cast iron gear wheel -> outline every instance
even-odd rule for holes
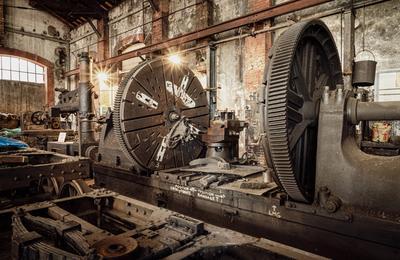
[[[263,117],[267,139],[265,152],[270,165],[273,169],[275,181],[282,187],[293,200],[304,202],[312,202],[314,195],[316,159],[318,127],[319,105],[323,90],[327,85],[331,90],[335,89],[337,84],[342,84],[343,80],[339,56],[334,40],[329,30],[323,22],[317,20],[315,21],[297,23],[286,30],[276,41],[270,55],[270,61],[266,71],[265,111]]]
[[[164,139],[177,121],[183,117],[187,118],[197,129],[206,129],[209,124],[209,112],[207,95],[199,80],[187,66],[182,64],[174,64],[163,58],[159,58],[141,63],[127,74],[121,83],[115,97],[113,115],[112,113],[114,132],[122,150],[138,172],[143,172],[180,167],[186,165],[192,160],[197,158],[203,150],[203,143],[197,138],[188,142],[180,142],[176,147],[166,150],[162,162],[157,162],[156,157]]]

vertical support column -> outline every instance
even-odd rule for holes
[[[209,80],[208,84],[209,92],[209,102],[210,120],[214,119],[214,117],[216,110],[217,93],[216,78],[216,54],[217,48],[212,42],[209,46]]]
[[[105,17],[97,21],[97,28],[101,35],[97,45],[98,53],[98,57],[99,61],[102,61],[108,58],[109,58],[109,36],[108,23],[108,19],[109,18]]]
[[[169,1],[167,0],[157,0],[159,1],[153,0],[157,2],[158,2],[159,11],[155,11],[153,12],[152,35],[152,43],[159,43],[168,38],[168,21],[169,5]]]
[[[208,0],[196,0],[196,14],[198,18],[195,20],[197,20],[196,25],[196,29],[199,30],[203,29],[209,26],[213,25],[213,16],[214,10],[212,1]]]
[[[108,17],[106,16],[101,19],[97,21],[97,29],[100,33],[101,37],[98,39],[97,48],[97,61],[103,61],[110,57],[109,47],[110,49],[109,40],[109,34]],[[94,106],[96,111],[99,112],[100,108],[100,100],[99,98],[97,99],[93,99]],[[97,83],[94,87],[93,92],[100,94],[100,87]]]
[[[92,125],[92,120],[94,115],[92,107],[92,92],[90,88],[90,63],[89,56],[88,52],[81,52],[79,60],[80,63],[79,68],[80,72],[79,77],[79,155],[82,156],[82,149],[85,144],[95,143],[94,132]]]
[[[265,33],[265,56],[266,54],[265,60],[267,64],[269,61],[268,53],[272,47],[273,43],[272,31],[270,31]],[[265,24],[264,27],[268,27],[268,28],[273,26],[274,22],[273,23],[273,19],[269,19]],[[269,0],[267,1],[268,5],[267,7],[271,7],[272,5],[272,0]]]
[[[344,12],[344,44],[343,48],[344,50],[342,60],[343,58],[343,65],[344,87],[346,89],[352,89],[352,73],[353,61],[355,54],[355,48],[354,41],[355,43],[354,29],[355,19],[354,10],[351,5],[350,9]]]

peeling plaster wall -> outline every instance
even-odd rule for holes
[[[248,12],[247,7],[247,0],[215,0],[213,1],[214,17],[214,22],[215,24],[219,23],[239,17],[244,15]]]
[[[373,51],[378,62],[377,66],[378,70],[396,69],[400,69],[400,29],[399,25],[400,17],[400,1],[394,0],[371,6],[365,7],[365,23],[366,21],[365,29],[365,47]],[[356,52],[360,51],[362,46],[362,27],[363,17],[362,19],[363,9],[358,9],[356,13],[357,20],[356,21],[356,29],[355,33],[356,41]]]
[[[78,67],[79,63],[79,59],[78,55],[82,52],[86,51],[93,55],[97,53],[97,45],[98,37],[88,23],[87,23],[71,31],[70,35],[71,39],[70,44],[70,68],[74,68]],[[93,24],[97,27],[97,23],[96,20],[92,20]]]
[[[67,45],[59,42],[40,38],[40,36],[50,36],[49,34],[55,29],[55,33],[59,35],[54,37],[63,40],[68,40],[69,28],[60,21],[49,14],[36,10],[30,10],[29,2],[28,0],[5,0],[4,3],[7,6],[16,6],[27,7],[28,9],[20,9],[9,7],[4,8],[5,14],[5,22],[6,30],[4,40],[4,46],[38,55],[54,63],[58,57],[56,56],[55,51],[57,47],[67,47]],[[64,81],[58,81],[55,76],[55,87],[64,87]],[[21,33],[13,32],[12,30],[22,31],[38,35],[36,36],[31,35],[25,35]]]
[[[127,0],[111,10],[108,15],[109,35],[109,45],[110,43],[109,54],[111,57],[119,54],[119,44],[129,37],[137,35],[140,40],[149,43],[151,35],[151,23],[153,11],[147,1],[139,0]],[[87,23],[71,31],[71,69],[76,68],[78,64],[77,54],[84,51],[88,51],[92,55],[97,55],[97,47],[98,37],[88,23]],[[97,21],[93,19],[93,24],[97,27]]]
[[[223,110],[227,109],[236,111],[237,116],[243,118],[243,113],[245,97],[245,92],[243,84],[242,71],[241,67],[242,61],[242,57],[243,43],[239,40],[233,41],[219,45],[217,49],[217,85],[218,89],[217,94],[217,110]]]
[[[142,37],[145,44],[150,43],[151,31],[151,23],[152,19],[153,11],[151,7],[147,1],[137,0],[129,0],[123,2],[118,6],[113,9],[109,12],[109,26],[110,48],[110,55],[113,56],[118,55],[118,43],[122,41],[126,38],[135,35]]]
[[[188,33],[196,30],[197,17],[196,10],[196,0],[177,0],[173,1],[170,1],[169,9],[168,26],[168,38],[172,38],[182,34]]]

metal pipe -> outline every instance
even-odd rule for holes
[[[347,109],[347,117],[349,122],[353,124],[357,124],[361,121],[368,121],[391,120],[400,120],[400,101],[382,102],[361,102],[354,98],[349,98],[347,102],[346,111]]]
[[[387,120],[400,120],[400,101],[393,101],[389,102],[357,102],[356,115],[358,121],[364,121]]]
[[[79,68],[80,72],[79,76],[79,134],[80,148],[84,144],[92,143],[95,142],[94,133],[91,120],[94,114],[92,107],[92,100],[91,98],[92,92],[90,88],[90,63],[89,56],[88,52],[82,52],[79,59],[80,64]],[[80,150],[80,156],[83,151]]]

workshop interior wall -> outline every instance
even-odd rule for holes
[[[29,4],[29,0],[3,0],[1,9],[3,18],[2,24],[0,48],[6,48],[6,51],[2,50],[0,53],[7,55],[7,53],[19,54],[19,57],[29,59],[27,54],[44,59],[50,63],[41,65],[52,66],[46,70],[50,74],[46,80],[46,86],[51,93],[47,93],[42,85],[42,89],[37,91],[38,87],[33,87],[34,84],[23,82],[11,82],[0,79],[0,83],[3,93],[7,93],[6,97],[20,97],[17,99],[27,105],[19,106],[17,102],[7,103],[7,111],[23,112],[27,109],[35,109],[42,110],[45,103],[52,103],[56,94],[54,88],[61,87],[65,87],[65,82],[62,76],[66,69],[68,64],[59,63],[60,57],[56,50],[62,49],[63,53],[68,54],[67,50],[69,37],[69,28],[56,18],[49,14],[32,8]],[[39,93],[45,96],[42,97],[35,95]],[[36,98],[37,104],[32,103]],[[32,100],[27,103],[23,100]],[[33,61],[40,63],[38,59]]]
[[[225,42],[217,45],[217,64],[216,68],[218,93],[217,100],[217,110],[234,110],[240,119],[245,119],[251,122],[251,127],[248,133],[252,142],[257,140],[259,124],[256,98],[264,76],[264,70],[269,49],[267,45],[268,33],[263,33],[253,37],[248,37]],[[265,7],[268,1],[260,0],[231,1],[223,0],[214,0],[208,5],[195,0],[173,0],[169,2],[167,14],[167,39],[203,28],[208,25],[217,23],[236,18]],[[396,46],[400,39],[400,30],[396,22],[400,19],[400,1],[386,1],[366,7],[366,47],[375,53],[378,63],[377,72],[395,71],[400,68],[400,55],[399,50]],[[134,36],[140,41],[150,45],[154,28],[150,25],[154,13],[147,1],[133,0],[127,0],[109,12],[109,30],[110,56],[118,55],[118,47],[125,38]],[[332,1],[332,2],[276,18],[273,26],[289,25],[295,21],[307,18],[323,16],[322,20],[326,22],[334,37],[340,53],[341,51],[341,41],[343,34],[340,11],[349,4],[351,0]],[[71,68],[75,68],[76,62],[72,61],[76,55],[77,50],[96,52],[96,46],[92,44],[97,36],[87,24],[71,32],[71,64]],[[207,88],[208,62],[208,47],[183,54],[187,63],[202,77],[202,81]],[[363,22],[362,15],[363,9],[356,9],[356,51],[360,51]],[[215,41],[249,32],[250,28],[242,28],[218,34],[214,37]],[[285,28],[272,31],[272,36],[275,40]],[[399,86],[400,73],[395,75],[394,88]],[[180,47],[194,47],[202,42],[190,43]],[[258,28],[268,28],[268,24],[261,23]],[[286,1],[276,0],[272,4],[280,4]],[[212,12],[212,17],[206,16]],[[393,89],[392,96],[397,91]],[[361,1],[354,1],[355,5]]]

